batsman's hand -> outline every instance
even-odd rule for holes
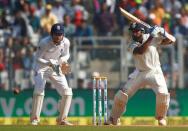
[[[151,36],[156,37],[157,37],[160,32],[159,27],[157,26],[155,26],[151,28],[150,32]]]
[[[67,63],[62,63],[60,67],[61,68],[61,72],[66,75],[67,73],[68,75],[71,71],[71,68],[69,64]]]
[[[159,37],[157,36],[161,35],[164,37],[165,37],[165,29],[161,27],[157,26],[155,26],[151,28],[150,32],[151,36],[155,37]]]

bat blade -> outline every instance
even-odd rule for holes
[[[119,8],[121,12],[123,15],[124,16],[128,19],[133,22],[141,23],[143,25],[148,28],[150,28],[152,27],[148,24],[144,22],[138,18],[133,15],[122,8],[121,7]]]

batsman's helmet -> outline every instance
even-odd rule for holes
[[[129,29],[131,31],[142,31],[144,34],[145,30],[144,27],[140,24],[135,22],[133,23],[131,23]]]
[[[64,27],[62,23],[57,23],[53,25],[52,24],[51,31],[51,35],[54,35],[52,34],[57,35],[64,35]]]

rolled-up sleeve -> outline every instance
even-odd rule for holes
[[[70,46],[70,42],[67,38],[65,46],[61,53],[61,56],[59,62],[61,64],[65,62],[67,62],[70,57],[70,53],[69,50]]]
[[[45,64],[48,62],[47,60],[43,59],[43,55],[45,51],[46,47],[45,41],[43,40],[39,42],[36,54],[37,62],[39,62]]]

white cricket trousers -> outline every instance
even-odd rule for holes
[[[43,92],[45,88],[46,80],[49,79],[54,86],[58,93],[59,93],[62,97],[64,93],[64,89],[65,91],[68,87],[69,89],[68,83],[66,79],[65,75],[63,75],[60,71],[60,75],[58,75],[49,67],[45,67],[47,68],[43,68],[39,70],[38,71],[35,76],[34,78],[35,84],[35,92]]]
[[[130,78],[123,88],[123,89],[127,94],[129,97],[129,98],[134,95],[137,91],[139,89],[146,87],[146,86],[152,89],[155,93],[156,94],[160,93],[164,94],[168,94],[168,91],[165,79],[163,73],[160,66],[154,70],[144,71],[143,72],[139,71],[136,69],[133,73],[129,75],[129,79]]]

